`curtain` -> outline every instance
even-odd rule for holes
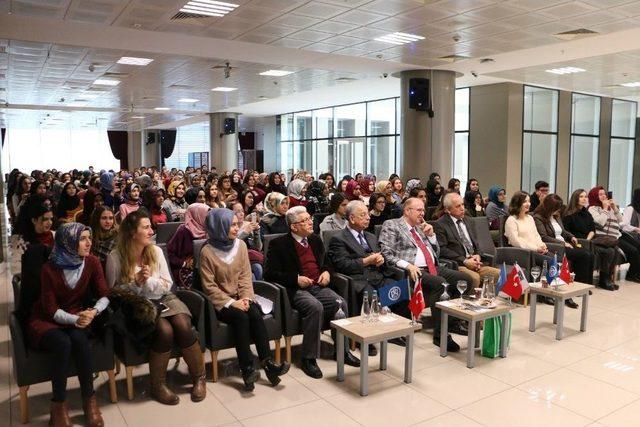
[[[177,130],[173,129],[173,130],[160,130],[161,154],[161,166],[165,166],[165,159],[169,158],[172,155],[175,148],[176,138],[177,134]]]
[[[107,131],[109,142],[110,147],[113,155],[116,159],[120,160],[120,169],[128,169],[128,131]]]
[[[0,134],[1,144],[3,148],[4,145],[6,131],[6,128],[1,128],[0,131],[1,136]]]

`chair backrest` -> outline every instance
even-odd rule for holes
[[[180,225],[184,224],[184,222],[169,222],[165,223],[158,224],[156,232],[156,243],[168,243],[175,233],[177,229]]]
[[[504,247],[509,246],[506,238],[504,234],[505,232],[505,224],[508,217],[509,216],[501,216],[499,219],[499,230],[498,243],[500,247]]]
[[[319,235],[320,233],[320,225],[325,218],[331,214],[328,213],[315,213],[313,216],[313,233]]]
[[[469,221],[470,220],[476,235],[478,247],[480,254],[489,254],[495,256],[496,250],[492,237],[490,233],[488,221],[486,217],[468,217]]]
[[[166,261],[167,265],[169,268],[169,270],[171,270],[168,252],[166,243],[157,243],[156,245],[161,248],[162,251]]]
[[[263,243],[263,252],[266,258],[269,246],[272,240],[278,237],[285,235],[287,233],[276,233],[272,234],[268,234],[264,235],[262,239]]]
[[[12,280],[12,284],[14,300],[14,310],[17,312],[21,311],[20,310],[20,299],[21,279],[21,275],[18,273],[13,276]]]
[[[207,239],[198,239],[193,241],[193,249],[194,263],[195,269],[199,270],[200,266],[200,255],[203,248],[207,241]]]
[[[426,220],[432,220],[434,214],[437,209],[437,206],[429,206],[431,207],[426,207],[425,214],[424,216]]]
[[[381,231],[383,226],[382,224],[379,224],[374,226],[374,233],[378,239],[379,239]]]
[[[344,230],[326,230],[322,232],[322,239],[324,244],[325,252],[326,254],[328,251],[330,242],[333,237],[334,236],[343,231]]]

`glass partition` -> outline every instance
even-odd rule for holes
[[[579,188],[588,189],[594,187],[597,182],[597,176],[600,128],[601,97],[572,93],[572,126],[569,173],[569,193]]]
[[[637,110],[637,102],[613,99],[612,104],[611,131],[611,138],[609,164],[609,191],[613,192],[615,201],[622,206],[627,206],[630,202],[632,192],[633,174],[633,160],[635,149],[635,133]]]

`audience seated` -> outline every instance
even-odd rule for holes
[[[308,182],[304,180],[300,179],[293,179],[289,184],[287,188],[289,199],[289,203],[291,207],[300,206],[306,207],[308,202],[305,196],[307,189]]]
[[[130,213],[138,210],[140,206],[140,186],[136,183],[127,186],[125,193],[125,203],[121,204],[118,211],[119,215],[119,220],[121,221]]]
[[[464,199],[465,215],[472,217],[482,217],[486,216],[484,205],[484,201],[482,195],[479,191],[475,190],[468,190],[465,194]]]
[[[74,183],[68,182],[63,186],[58,203],[57,208],[56,218],[59,223],[73,222],[77,214],[83,210],[83,203],[77,193],[77,188]]]
[[[247,216],[245,214],[241,204],[236,202],[232,206],[232,210],[238,219],[240,230],[238,234],[238,239],[244,241],[247,247],[253,276],[254,280],[262,280],[263,272],[263,263],[264,261],[262,253],[263,245],[262,240],[261,229],[258,218],[257,213],[255,212]]]
[[[262,236],[269,234],[286,233],[290,230],[285,219],[286,212],[289,208],[289,199],[287,196],[280,192],[275,191],[268,194],[265,200],[265,209],[266,213],[260,220],[260,232]]]
[[[442,195],[442,187],[438,181],[431,179],[427,182],[426,189],[427,203],[426,207],[437,207],[440,203]]]
[[[394,177],[396,178],[390,179],[392,186],[393,191],[392,196],[393,200],[396,205],[400,205],[406,197],[405,189],[404,191],[402,180],[398,177]]]
[[[282,194],[286,196],[287,194],[287,190],[285,185],[283,185],[280,173],[276,172],[269,173],[268,184],[269,182],[268,188],[268,192],[277,192]],[[333,178],[333,176],[330,177]]]
[[[168,195],[168,198],[164,200],[162,207],[165,211],[168,217],[169,222],[183,222],[188,204],[184,198],[186,191],[184,182],[180,181],[172,181],[169,186],[167,191]]]
[[[52,248],[54,244],[54,232],[52,231],[53,219],[53,213],[50,207],[41,203],[32,203],[25,207],[25,212],[22,212],[25,216],[24,226],[22,230],[22,235],[24,240],[27,245],[32,244],[41,244]]]
[[[330,200],[329,209],[330,214],[323,220],[319,227],[321,232],[329,230],[337,230],[344,229],[347,224],[345,217],[346,207],[349,201],[346,198],[343,193],[335,193]]]
[[[328,210],[329,201],[328,197],[329,193],[325,183],[319,180],[315,180],[308,184],[307,190],[305,195],[308,201],[306,208],[310,215],[314,215],[316,213],[326,213]]]
[[[203,203],[194,203],[188,206],[185,216],[185,222],[178,227],[176,231],[167,244],[167,250],[171,272],[178,288],[190,289],[193,284],[194,271],[195,267],[194,250],[193,241],[206,238],[205,220],[211,207]]]
[[[143,205],[149,214],[153,230],[157,230],[159,224],[169,222],[169,216],[163,207],[165,199],[166,193],[164,189],[152,187],[144,191],[143,196]]]
[[[549,193],[549,183],[545,181],[540,180],[534,184],[535,192],[530,196],[531,202],[530,212],[534,212],[544,199]]]
[[[452,192],[458,194],[460,194],[460,180],[459,180],[455,178],[451,178],[448,183],[448,184],[447,188],[448,192]]]
[[[220,177],[217,184],[219,193],[221,198],[224,203],[228,205],[237,200],[239,195],[237,191],[232,187],[231,176],[225,174]]]
[[[107,206],[101,206],[94,210],[90,224],[93,240],[91,248],[91,253],[99,259],[103,269],[105,269],[107,257],[116,245],[118,230],[113,211]]]
[[[493,186],[489,191],[488,195],[489,201],[486,208],[486,216],[492,230],[498,230],[500,218],[508,216],[508,210],[505,204],[506,200],[506,190],[497,186]]]
[[[376,225],[382,225],[386,220],[391,218],[387,211],[387,203],[386,198],[384,194],[379,192],[375,192],[370,196],[368,207],[370,220],[367,229],[368,232],[374,233]],[[348,214],[347,217],[348,220]]]
[[[342,311],[343,315],[348,312],[347,303],[328,287],[330,280],[330,273],[325,261],[324,245],[318,236],[314,236],[312,218],[303,206],[297,206],[287,210],[286,217],[291,232],[272,240],[265,262],[264,276],[266,280],[274,282],[285,287],[292,306],[299,311],[302,317],[303,342],[302,347],[302,370],[311,378],[321,378],[323,374],[315,361],[320,355],[320,335],[324,327]],[[348,345],[345,345],[345,363],[354,366],[359,366],[359,360],[348,351]],[[332,335],[336,332],[332,329]]]

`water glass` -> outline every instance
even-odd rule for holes
[[[443,282],[444,291],[442,295],[440,296],[439,300],[442,301],[448,301],[450,300],[450,296],[447,291],[448,289],[449,284],[445,282],[444,284]]]
[[[541,274],[541,268],[538,266],[534,266],[531,270],[531,275],[534,281],[534,283],[536,283]]]
[[[458,280],[456,284],[457,290],[459,291],[460,295],[460,306],[462,309],[463,305],[463,301],[462,297],[464,294],[467,288],[467,282],[464,280]]]

